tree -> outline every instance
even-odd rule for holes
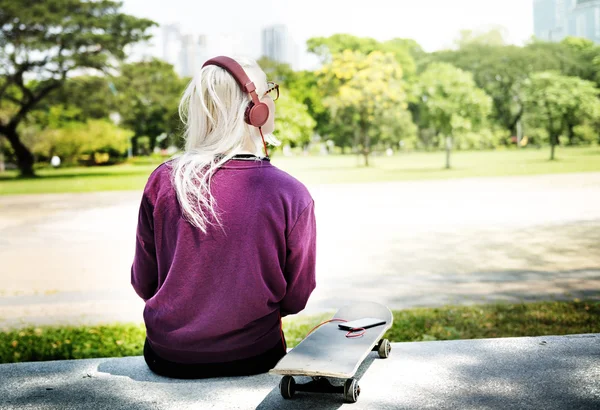
[[[289,64],[277,62],[263,55],[257,62],[261,68],[265,73],[267,77],[268,81],[273,81],[281,85],[286,86],[293,82],[296,74]]]
[[[540,41],[534,41],[526,46],[524,49],[530,56],[533,68],[532,72],[551,71],[559,71],[562,75],[569,76],[576,76],[586,80],[595,81],[598,70],[594,63],[594,58],[600,55],[600,47],[589,46],[586,42],[576,38],[568,37],[559,43]]]
[[[344,123],[353,130],[355,138],[355,147],[361,146],[367,167],[372,143],[382,137],[384,127],[398,133],[389,137],[398,140],[402,138],[402,129],[407,126],[406,115],[407,101],[406,88],[402,69],[391,53],[383,53],[376,51],[366,55],[353,51],[347,50],[342,53],[334,55],[331,62],[323,67],[320,71],[320,85],[330,97],[325,99],[324,104],[330,111],[332,118]],[[393,112],[397,115],[388,115]]]
[[[32,114],[36,123],[43,127],[47,125],[48,118],[46,114],[50,109],[57,106],[61,106],[65,109],[76,109],[76,114],[73,119],[74,121],[85,122],[89,119],[99,119],[108,118],[117,108],[117,101],[111,90],[111,82],[110,77],[102,76],[81,75],[68,78],[62,87],[52,93],[37,105]]]
[[[14,151],[22,176],[33,176],[33,155],[20,139],[19,127],[33,109],[53,92],[64,85],[69,74],[82,69],[105,70],[111,66],[112,60],[124,58],[124,46],[148,38],[146,30],[154,24],[149,20],[136,18],[119,12],[121,2],[109,0],[90,1],[78,0],[0,0],[0,64],[2,68],[0,75],[0,105],[9,105],[13,111],[7,120],[0,122],[0,133],[8,139]]]
[[[137,154],[137,139],[145,136],[149,138],[149,147],[150,151],[154,150],[157,141],[157,137],[164,133],[168,136],[173,136],[178,132],[180,125],[180,120],[178,116],[178,104],[185,85],[175,72],[172,65],[157,59],[122,65],[119,76],[113,78],[118,103],[116,108],[121,117],[121,125],[134,131],[132,139],[132,151]]]
[[[551,149],[550,161],[555,159],[555,147],[560,143],[559,138],[565,131],[571,140],[574,136],[576,126],[584,125],[587,121],[600,119],[600,103],[598,99],[598,92],[593,83],[574,77],[567,77],[555,72],[541,72],[533,74],[525,86],[525,94],[526,112],[531,122],[541,125],[547,133]]]
[[[307,51],[308,51],[318,56],[323,63],[330,62],[334,55],[339,54],[347,50],[358,52],[366,55],[380,48],[380,43],[375,39],[367,37],[359,37],[348,34],[335,34],[329,37],[315,37],[307,40]]]
[[[394,39],[381,43],[372,38],[366,37],[358,37],[347,34],[336,34],[329,37],[318,37],[312,38],[307,41],[307,49],[319,57],[323,63],[327,63],[331,61],[333,55],[342,53],[347,50],[358,52],[362,54],[367,55],[375,51],[379,51],[385,53],[391,53],[402,68],[405,77],[410,78],[416,73],[416,66],[412,53],[418,54],[422,50],[416,42],[410,40]]]
[[[449,64],[443,63],[434,63],[429,66],[425,72],[421,74],[415,93],[420,97],[419,111],[422,124],[433,129],[436,135],[444,138],[446,153],[446,168],[450,168],[450,154],[452,146],[452,139],[455,134],[480,130],[491,111],[492,103],[490,97],[482,90],[477,87],[473,79],[473,75]]]
[[[319,134],[324,135],[328,134],[331,127],[331,120],[329,112],[322,102],[326,96],[322,89],[318,86],[318,76],[312,71],[305,71],[296,72],[292,81],[288,83],[288,89],[281,89],[281,95],[289,93],[292,98],[306,106],[309,115],[316,121],[315,130]]]
[[[560,69],[560,62],[558,58],[553,58],[552,53],[544,49],[535,50],[513,46],[492,46],[483,44],[468,44],[455,51],[445,51],[432,54],[434,60],[449,63],[463,70],[471,72],[478,87],[482,88],[493,100],[493,110],[492,117],[498,125],[507,131],[507,137],[517,135],[518,125],[523,115],[523,93],[522,86],[532,72],[543,70]]]
[[[47,128],[30,143],[32,151],[38,155],[48,158],[57,155],[62,158],[65,163],[72,163],[81,158],[82,154],[86,154],[91,158],[98,158],[98,154],[105,154],[106,161],[91,160],[88,162],[107,162],[111,154],[115,156],[121,156],[127,150],[128,141],[132,134],[130,130],[119,128],[107,120],[89,120],[85,123],[75,122],[64,123],[57,127]]]
[[[505,39],[507,35],[507,30],[503,27],[499,26],[487,31],[461,30],[458,37],[455,41],[455,45],[460,48],[471,45],[502,46],[506,44]]]
[[[313,130],[316,124],[314,119],[309,115],[307,107],[290,96],[282,93],[276,103],[276,109],[275,113],[277,122],[277,126],[274,134],[284,143],[291,143],[297,145],[304,145],[309,143]]]

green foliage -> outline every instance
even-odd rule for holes
[[[121,2],[108,0],[96,1],[70,0],[49,0],[45,1],[29,0],[0,0],[0,64],[4,69],[0,77],[0,105],[8,104],[15,108],[10,116],[0,122],[0,134],[5,135],[10,142],[17,158],[19,167],[24,175],[33,175],[33,155],[20,139],[18,128],[31,111],[52,93],[62,87],[71,72],[78,69],[89,69],[103,71],[110,67],[114,59],[124,59],[124,46],[148,38],[146,30],[155,23],[120,13]],[[36,81],[25,80],[35,75]]]
[[[90,119],[102,119],[109,118],[110,113],[119,109],[117,100],[110,90],[110,78],[106,76],[99,76],[83,75],[68,78],[62,87],[52,93],[44,100],[40,102],[30,117],[32,121],[43,128],[50,126],[55,128],[55,125],[47,123],[50,119],[47,114],[50,110],[58,109],[55,107],[60,107],[66,111],[70,111],[74,113],[69,119],[73,121],[84,122]]]
[[[493,100],[493,118],[495,122],[513,135],[516,135],[516,127],[523,114],[522,91],[522,84],[536,68],[538,59],[534,54],[523,48],[512,46],[490,46],[475,43],[466,45],[455,51],[449,51],[434,53],[434,60],[447,62],[465,71],[471,72],[478,87],[482,88]],[[552,67],[558,68],[558,64]]]
[[[307,107],[309,115],[316,121],[316,132],[323,135],[329,134],[331,130],[330,116],[329,112],[323,103],[323,100],[326,96],[325,92],[318,86],[318,77],[313,71],[300,71],[295,74],[293,81],[289,83],[288,88],[282,89],[282,93],[289,93],[292,98],[303,104]]]
[[[600,303],[596,301],[575,301],[571,302],[546,302],[522,304],[500,304],[476,306],[449,306],[437,308],[416,308],[393,312],[394,324],[385,337],[395,342],[490,338],[595,333],[600,331]],[[4,331],[0,333],[0,363],[129,356],[142,355],[145,336],[144,325],[124,324],[74,327],[43,327]],[[283,329],[289,347],[294,347],[317,325],[331,318],[331,313],[314,316],[285,317],[283,321]]]
[[[336,34],[329,37],[318,37],[312,38],[307,41],[307,50],[315,54],[325,63],[329,63],[336,54],[341,54],[347,51],[352,51],[360,54],[367,55],[377,51],[384,53],[391,53],[396,61],[400,66],[407,77],[412,77],[416,71],[415,61],[413,55],[420,57],[422,54],[422,49],[414,40],[394,39],[381,43],[374,39],[367,37],[358,37],[347,34]]]
[[[461,48],[463,48],[474,45],[493,46],[502,46],[506,44],[507,30],[501,27],[496,27],[492,29],[485,31],[461,30],[458,37],[455,41],[455,45]]]
[[[106,120],[89,120],[85,123],[72,122],[60,124],[60,128],[49,128],[40,133],[38,138],[31,142],[32,149],[35,154],[45,158],[49,158],[55,155],[59,156],[66,163],[76,162],[82,154],[92,155],[96,153],[105,153],[119,156],[126,152],[132,132],[119,128]],[[94,162],[107,162],[105,161],[90,161]]]
[[[137,137],[147,136],[149,140],[149,149],[151,153],[157,143],[157,137],[164,133],[171,138],[164,141],[173,141],[181,126],[178,111],[179,100],[186,84],[179,78],[171,65],[158,59],[122,65],[120,75],[113,78],[114,88],[121,118],[121,125],[132,130],[134,134],[133,154],[138,154]]]
[[[418,117],[422,127],[433,129],[438,138],[431,141],[441,145],[444,141],[441,137],[454,137],[473,138],[481,134],[477,133],[486,123],[487,118],[491,111],[492,105],[490,97],[482,90],[477,87],[473,79],[473,75],[446,63],[433,63],[420,76],[414,91],[420,98],[418,105]]]
[[[578,144],[588,145],[594,143],[600,143],[600,137],[596,129],[588,123],[585,123],[580,125],[573,127],[573,135],[574,137],[572,141],[570,141],[570,145],[580,145]]]
[[[290,96],[282,93],[276,103],[276,108],[275,117],[277,122],[275,131],[274,133],[282,143],[290,143],[294,145],[303,145],[309,142],[316,124],[315,120],[309,115],[307,107],[303,104],[297,101]]]
[[[340,134],[345,137],[347,146],[350,138],[354,138],[354,146],[361,145],[368,165],[368,156],[372,143],[376,143],[385,134],[389,142],[397,142],[404,136],[414,135],[415,131],[407,111],[407,102],[406,87],[402,69],[391,53],[383,53],[376,51],[366,55],[359,52],[346,50],[342,53],[334,55],[330,63],[323,66],[319,73],[320,77],[319,84],[330,96],[323,101],[329,110],[333,122],[344,130]],[[385,133],[393,130],[393,134]]]
[[[289,65],[284,63],[280,63],[263,56],[257,62],[258,64],[265,73],[268,81],[273,81],[277,83],[281,86],[288,87],[290,83],[294,82],[296,75],[296,73]]]
[[[598,98],[598,92],[593,83],[574,77],[567,77],[555,72],[542,72],[533,74],[524,86],[524,98],[527,109],[527,120],[531,123],[543,124],[543,127],[547,133],[551,147],[551,159],[554,159],[554,147],[560,143],[559,138],[563,133],[568,135],[569,141],[575,137],[574,128],[579,125],[583,125],[588,121],[597,121],[600,117],[600,102]]]

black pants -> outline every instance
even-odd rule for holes
[[[144,358],[150,370],[159,375],[172,378],[185,379],[195,379],[215,377],[244,376],[265,373],[274,367],[277,363],[286,353],[286,349],[285,340],[279,342],[272,348],[261,355],[246,359],[229,362],[200,364],[192,364],[172,362],[161,358],[155,353],[146,338],[144,349]]]

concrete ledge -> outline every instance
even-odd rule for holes
[[[356,409],[461,409],[470,408],[503,409],[600,409],[600,334],[430,342],[394,343],[390,359],[382,360],[373,352],[358,371],[362,394],[356,404],[344,404],[341,395],[320,395],[300,393],[291,401],[284,401],[278,390],[279,377],[267,374],[249,377],[185,381],[162,378],[149,371],[142,357],[114,358],[11,364],[0,365],[0,409],[17,409],[187,409],[337,409],[341,407]]]

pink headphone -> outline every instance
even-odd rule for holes
[[[269,115],[269,109],[267,105],[259,100],[254,83],[249,78],[241,66],[234,59],[224,56],[218,56],[205,62],[202,67],[209,65],[215,65],[220,67],[229,72],[240,86],[243,91],[250,94],[252,101],[250,101],[245,111],[245,121],[250,125],[260,128],[267,122]]]

